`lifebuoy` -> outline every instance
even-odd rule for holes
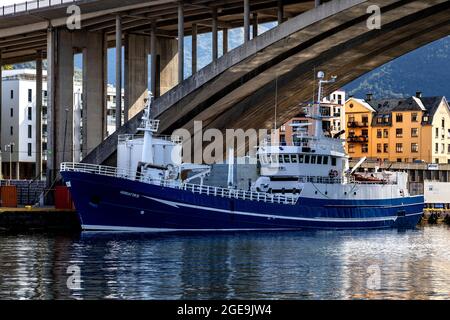
[[[336,178],[338,175],[338,171],[336,170],[332,170],[334,169],[330,170],[329,175],[330,178]]]

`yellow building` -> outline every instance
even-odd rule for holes
[[[369,94],[366,100],[353,98],[349,98],[345,104],[345,116],[347,135],[346,149],[351,158],[360,158],[365,156],[370,159],[393,162],[407,162],[450,163],[450,110],[449,105],[445,97],[423,97],[418,92],[416,96],[402,99],[390,99],[372,100]]]

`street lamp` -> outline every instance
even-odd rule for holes
[[[13,146],[15,145],[12,141],[10,144],[6,145],[5,146],[5,150],[6,152],[9,148],[9,153],[10,153],[9,157],[10,167],[9,177],[10,179],[8,180],[12,180],[12,154]]]

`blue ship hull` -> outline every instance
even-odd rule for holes
[[[66,171],[61,173],[65,181],[70,183],[71,193],[84,230],[149,231],[194,231],[235,230],[350,229],[414,228],[420,220],[423,210],[423,196],[405,197],[393,199],[373,200],[342,200],[299,198],[296,204],[284,204],[238,199],[195,193],[191,191],[153,185],[125,179],[87,173]]]

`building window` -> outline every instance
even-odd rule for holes
[[[368,115],[362,115],[362,121],[364,125],[367,125],[369,121],[368,120]]]
[[[435,138],[438,138],[439,136],[439,128],[435,128]]]
[[[363,144],[361,147],[361,152],[364,153],[368,153],[368,144]]]
[[[417,122],[418,120],[418,114],[416,113],[412,113],[411,116],[411,122]]]
[[[401,113],[397,113],[396,116],[396,122],[398,123],[402,123],[403,121],[403,115]]]
[[[10,134],[12,137],[13,133],[13,126],[10,126]]]
[[[382,151],[382,144],[378,143],[380,144],[377,144],[377,153],[381,153]]]
[[[411,137],[418,137],[418,128],[411,128]]]
[[[383,132],[383,136],[384,138],[388,138],[389,134],[389,133],[388,129],[384,129]]]
[[[438,153],[439,151],[439,147],[438,143],[435,143],[435,153]]]
[[[397,143],[396,146],[396,152],[398,153],[402,153],[403,151],[403,144],[401,143]]]
[[[396,131],[396,137],[398,138],[402,138],[403,134],[403,130],[401,128],[397,128]]]
[[[362,136],[364,137],[368,137],[368,129],[363,129],[362,132]]]
[[[32,102],[32,89],[28,89],[28,102]]]
[[[447,153],[450,153],[450,144],[448,144],[448,148]]]
[[[354,144],[349,144],[348,147],[348,152],[350,153],[354,153],[355,152],[354,149]]]
[[[32,125],[28,125],[28,138],[30,138],[31,140],[32,136]]]
[[[384,153],[388,153],[389,149],[388,144],[386,143],[384,144],[383,145],[383,151]]]
[[[285,124],[284,126],[283,124],[280,128],[281,133],[282,132],[285,132],[286,130]]]
[[[442,154],[445,153],[445,145],[443,142],[441,145],[441,152]]]
[[[411,146],[411,152],[413,153],[417,153],[418,151],[418,144],[416,143],[412,143]]]
[[[445,128],[445,120],[446,119],[442,118],[441,123],[441,127],[444,128]]]
[[[402,159],[401,158],[397,158],[397,162],[402,162]]]
[[[439,164],[439,158],[435,158],[435,163],[438,164]]]
[[[382,124],[383,120],[383,118],[381,117],[377,117],[377,121],[376,119],[377,123],[378,124]]]
[[[377,138],[382,138],[382,130],[381,129],[377,129]]]
[[[31,157],[32,155],[32,144],[30,143],[28,143],[28,156]]]
[[[30,107],[28,107],[28,120],[32,120],[32,108]]]
[[[12,90],[10,90],[10,99],[14,99],[14,91]]]
[[[11,108],[10,109],[10,117],[13,117],[14,113],[13,109],[14,110],[15,109]]]

